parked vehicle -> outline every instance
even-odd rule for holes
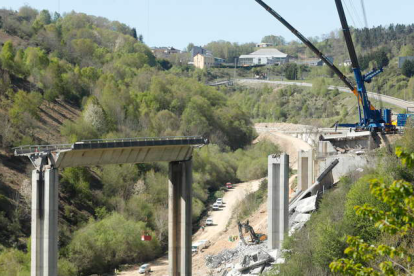
[[[207,225],[211,225],[209,226],[213,225],[213,220],[210,216],[208,219],[207,217],[206,224]]]
[[[200,248],[200,243],[198,242],[196,242],[192,244],[192,252],[193,254],[198,253],[198,252]]]
[[[201,250],[207,248],[211,245],[211,242],[208,240],[199,240],[198,242],[199,246],[199,250]]]
[[[220,209],[220,205],[216,203],[214,203],[212,207],[213,211],[219,210]]]
[[[209,247],[211,244],[212,243],[208,240],[200,240],[192,244],[192,253],[195,254],[196,254],[204,249]]]
[[[232,189],[233,187],[232,183],[228,182],[227,184],[226,182],[226,188],[228,189]]]
[[[223,206],[223,199],[221,198],[217,198],[216,203],[214,203],[219,205],[219,207],[221,207]]]
[[[138,273],[143,274],[144,274],[151,271],[151,268],[149,264],[144,264],[138,269]]]

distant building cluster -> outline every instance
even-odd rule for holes
[[[257,46],[255,47],[260,48],[264,48],[271,47],[274,45],[270,43],[259,43],[255,45]]]
[[[274,48],[269,48],[267,49],[260,49],[250,54],[246,55],[241,55],[238,62],[239,66],[243,66],[266,65],[270,65],[275,64],[279,65],[284,64],[289,62],[289,57],[287,54],[283,53],[278,50]]]
[[[256,46],[257,50],[247,55],[242,55],[238,58],[237,65],[244,67],[249,67],[271,65],[282,65],[288,63],[295,63],[300,65],[315,66],[323,66],[324,64],[322,60],[317,58],[305,59],[295,59],[277,49],[270,43],[258,43]],[[190,60],[189,64],[201,69],[221,66],[225,61],[224,59],[213,56],[212,52],[200,46],[194,46],[189,53],[184,52],[181,54],[187,54]],[[158,58],[167,58],[174,54],[180,54],[181,51],[172,47],[153,47],[151,49],[153,54]],[[401,67],[406,58],[414,61],[414,57],[401,57],[400,61]],[[347,60],[342,64],[346,66],[350,65],[350,61]],[[327,57],[332,63],[333,61],[333,57]]]
[[[151,50],[155,57],[160,58],[167,58],[172,54],[176,54],[181,53],[181,51],[172,47],[152,47]]]
[[[295,60],[294,62],[299,65],[303,65],[312,66],[323,66],[324,64],[324,63],[321,59],[317,58],[313,58],[309,59],[303,59]],[[327,59],[332,63],[334,62],[334,58],[331,56],[327,56]]]
[[[193,65],[197,68],[201,69],[213,67],[217,67],[224,63],[225,61],[226,60],[216,57],[214,57],[211,51],[205,49],[199,46],[194,46],[190,52],[193,60]]]

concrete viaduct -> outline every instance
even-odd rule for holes
[[[191,251],[192,229],[192,155],[194,148],[204,146],[208,141],[200,137],[170,137],[168,138],[148,138],[104,140],[92,140],[63,145],[25,146],[15,148],[15,156],[28,156],[35,168],[32,172],[32,179],[31,276],[57,276],[58,246],[58,192],[59,188],[58,169],[66,167],[132,163],[169,162],[168,188],[169,192],[168,250],[169,276],[192,276],[192,256]],[[289,158],[288,154],[272,155],[268,156],[268,247],[272,249],[281,249],[284,238],[288,231],[291,209],[301,200],[311,195],[319,194],[334,183],[332,172],[339,160],[330,160],[319,170],[317,179],[315,169],[317,153],[313,150],[298,152],[298,189],[294,196],[289,200]]]
[[[162,162],[169,162],[169,178],[168,182],[169,196],[169,214],[168,229],[169,233],[168,240],[169,272],[169,276],[191,276],[192,261],[191,263],[192,213],[192,155],[194,147],[201,147],[209,142],[201,137],[168,137],[162,138],[116,139],[112,140],[92,140],[63,145],[23,146],[14,149],[17,156],[28,156],[35,168],[32,172],[32,194],[31,247],[31,276],[57,276],[58,248],[58,197],[59,185],[58,168],[81,166],[90,166],[111,164]]]

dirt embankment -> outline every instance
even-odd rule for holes
[[[308,129],[310,127],[299,125],[281,123],[267,124],[259,123],[254,125],[259,135],[253,143],[256,143],[262,140],[267,140],[279,146],[280,150],[288,154],[289,158],[290,167],[293,169],[297,169],[297,165],[298,151],[302,150],[306,151],[311,149],[310,145],[304,141],[300,139],[287,134],[284,134],[283,131],[299,131]]]

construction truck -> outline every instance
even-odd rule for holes
[[[243,233],[243,228],[245,231],[245,233],[249,233],[250,234],[250,238],[249,242],[254,244],[258,244],[263,241],[267,239],[267,236],[264,234],[260,234],[255,232],[252,226],[249,225],[249,221],[247,220],[246,224],[239,221],[238,222],[238,227],[240,239],[243,243],[244,245],[248,245],[248,244],[245,239]]]

